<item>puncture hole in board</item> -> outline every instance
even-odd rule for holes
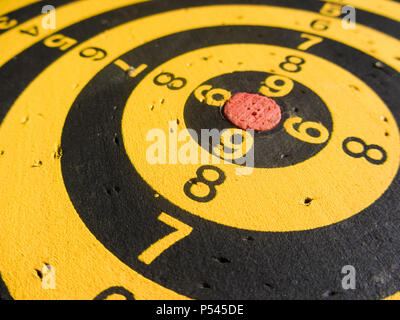
[[[310,206],[313,200],[313,199],[308,197],[304,199],[304,205],[309,206]]]
[[[115,145],[119,146],[120,144],[119,139],[116,133],[114,136],[114,141]]]
[[[34,162],[31,167],[34,168],[40,167],[44,164],[43,163],[40,159],[39,161]]]
[[[337,292],[328,290],[329,291],[327,291],[321,295],[323,296],[321,297],[326,298],[335,296],[340,293]]]

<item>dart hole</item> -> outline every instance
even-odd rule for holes
[[[386,137],[390,136],[389,132],[386,131],[385,134]]]
[[[43,164],[44,163],[40,160],[38,161],[37,161],[30,167],[34,168],[37,168],[42,166]]]
[[[310,206],[313,200],[312,198],[307,197],[308,198],[305,198],[303,203],[305,204],[303,205]]]
[[[55,152],[53,154],[53,158],[57,160],[57,159],[61,159],[62,155],[63,155],[63,151],[60,145],[57,145],[56,148]]]
[[[382,159],[383,155],[382,157],[382,152],[380,150],[374,149],[370,149],[368,150],[367,151],[367,156],[371,158],[371,159],[375,159],[377,160]]]
[[[232,262],[228,259],[224,257],[212,257],[212,259],[219,263],[224,264],[230,263]]]
[[[364,150],[364,146],[356,141],[350,141],[347,145],[348,150],[349,150],[353,153],[357,154],[358,153],[362,153]]]
[[[203,176],[207,181],[211,182],[215,182],[220,178],[220,174],[216,171],[209,169],[207,169],[203,171]]]
[[[122,190],[117,186],[115,186],[114,189],[115,192],[118,193]]]
[[[339,294],[338,292],[327,290],[329,291],[327,291],[321,296],[324,298],[332,297],[337,295]]]

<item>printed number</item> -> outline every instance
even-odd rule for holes
[[[192,232],[193,228],[174,218],[163,212],[162,212],[158,218],[158,220],[177,230],[162,238],[152,245],[141,254],[139,255],[138,259],[146,264],[150,264],[160,255],[166,250],[174,244],[190,234]]]
[[[306,51],[307,50],[311,47],[323,41],[323,38],[316,36],[308,34],[302,33],[301,36],[303,38],[309,39],[307,41],[299,45],[297,48],[300,50]]]
[[[341,15],[342,13],[342,5],[333,3],[325,3],[320,10],[320,13],[326,16],[337,17]]]
[[[81,57],[86,58],[92,58],[92,60],[97,61],[104,59],[107,55],[107,52],[104,50],[100,48],[94,47],[90,47],[83,49],[79,54]]]
[[[299,117],[294,117],[286,120],[284,124],[284,127],[289,134],[295,138],[303,141],[308,143],[317,144],[321,144],[326,142],[329,138],[329,133],[328,129],[320,123],[308,121],[303,123],[303,119]],[[318,137],[311,135],[306,131],[311,129],[318,131],[319,135]],[[296,130],[294,126],[299,123],[301,123],[297,130]]]
[[[226,177],[224,172],[220,169],[214,166],[206,165],[199,168],[196,173],[197,177],[189,180],[184,186],[184,191],[187,196],[191,199],[195,201],[202,202],[208,202],[214,199],[217,193],[216,186],[220,185],[225,182]],[[203,184],[209,187],[209,191],[208,195],[203,196],[197,196],[192,193],[192,187],[199,183]],[[211,181],[204,177],[204,173],[206,170],[215,171],[218,175],[217,179]]]
[[[67,37],[61,34],[56,34],[44,40],[44,44],[48,47],[53,48],[58,48],[63,51],[64,51],[70,48],[75,45],[78,41],[72,38]]]
[[[362,139],[355,137],[349,137],[343,141],[343,149],[346,154],[354,158],[364,158],[369,162],[372,164],[376,165],[380,165],[386,162],[387,158],[387,154],[385,150],[381,147],[377,145],[371,144],[373,145],[367,145]],[[357,153],[350,150],[348,145],[352,142],[354,142],[362,145],[363,149],[361,152]],[[375,159],[368,155],[369,150],[377,150],[381,155],[380,159]]]
[[[326,20],[315,20],[311,22],[310,26],[315,30],[320,31],[324,31],[328,30],[330,25],[330,21]]]
[[[197,100],[201,102],[205,102],[207,104],[211,106],[222,107],[225,103],[227,101],[231,98],[231,92],[227,91],[228,90],[218,88],[212,89],[212,85],[202,85],[195,90],[194,94]]]
[[[267,77],[265,81],[263,83],[264,85],[260,87],[259,92],[265,96],[270,97],[281,97],[285,96],[290,93],[294,86],[294,84],[292,80],[286,77],[277,75],[273,75],[268,77]]]
[[[119,286],[113,286],[115,287],[111,287],[103,291],[94,298],[94,300],[109,300],[108,298],[115,295],[120,296],[127,300],[135,300],[133,293],[129,291],[123,287]]]
[[[234,128],[223,130],[221,136],[220,145],[213,148],[214,153],[222,159],[233,160],[239,159],[243,157],[250,151],[254,144],[254,140],[252,135],[247,131]]]
[[[186,85],[187,81],[185,78],[181,77],[175,77],[175,75],[171,73],[165,72],[163,72],[156,76],[153,81],[156,85],[161,86],[166,86],[170,89],[173,90],[177,90],[181,89]]]
[[[303,58],[296,56],[290,55],[292,56],[288,56],[284,59],[287,59],[279,65],[282,70],[293,73],[296,73],[302,70],[301,67],[301,65],[305,64],[306,62]],[[294,66],[289,68],[288,67],[288,66]]]
[[[10,19],[9,17],[5,16],[1,17],[0,18],[0,30],[7,30],[14,27],[18,24],[18,21],[14,19]]]

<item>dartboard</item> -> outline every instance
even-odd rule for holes
[[[210,299],[393,299],[400,290],[400,135],[399,131],[400,115],[400,2],[385,0],[297,0],[87,0],[83,1],[53,0],[49,11],[41,0],[3,1],[0,5],[0,291],[1,299]],[[351,270],[354,284],[346,286],[349,275],[342,270]]]

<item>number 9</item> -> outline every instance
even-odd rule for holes
[[[282,97],[290,93],[294,86],[294,84],[292,80],[286,77],[277,75],[273,75],[266,78],[266,79],[263,86],[259,89],[259,92],[265,96],[270,97]]]
[[[214,153],[221,158],[228,160],[234,160],[239,159],[243,157],[250,151],[253,146],[254,142],[253,136],[247,131],[234,128],[223,130],[221,136],[220,145],[213,148]],[[226,148],[232,151],[230,152],[226,152]]]
[[[315,122],[310,121],[301,123],[304,120],[299,117],[294,117],[286,120],[284,124],[284,127],[289,134],[295,138],[309,143],[316,144],[321,144],[326,142],[329,138],[329,131],[322,124]],[[319,136],[317,137],[311,136],[306,130],[313,129],[319,131]],[[297,130],[294,127],[294,125],[300,123],[302,124],[300,125]]]

